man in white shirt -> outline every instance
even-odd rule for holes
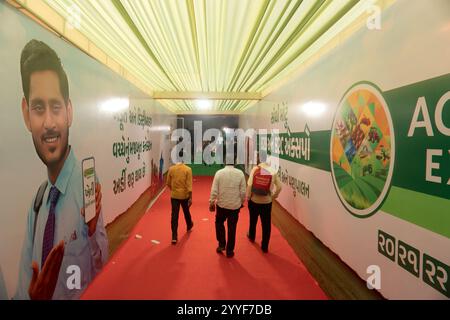
[[[216,236],[218,242],[218,246],[215,252],[222,253],[226,248],[226,256],[230,258],[234,256],[235,241],[236,235],[236,228],[240,209],[245,200],[246,188],[245,178],[243,172],[233,167],[233,165],[227,164],[224,168],[216,172],[212,185],[209,203],[210,203],[210,211],[214,211],[214,207],[216,207],[216,218],[215,222]],[[225,230],[224,224],[227,220],[228,234],[228,241],[226,241]]]

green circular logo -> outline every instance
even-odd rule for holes
[[[354,215],[362,218],[371,216],[378,210],[387,195],[392,177],[395,157],[394,136],[392,121],[389,110],[380,90],[372,84],[366,83],[357,83],[343,96],[334,119],[331,136],[330,157],[334,186],[341,201],[348,211]]]

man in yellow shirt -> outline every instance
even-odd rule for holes
[[[170,167],[167,176],[167,185],[171,191],[171,205],[172,209],[171,216],[172,244],[176,244],[178,239],[177,234],[179,214],[180,205],[182,207],[187,227],[188,232],[192,229],[193,223],[189,209],[192,203],[192,169],[180,162]]]

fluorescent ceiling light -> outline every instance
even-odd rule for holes
[[[154,131],[171,131],[171,126],[167,126],[166,124],[166,126],[162,125],[163,126],[154,126],[149,130]]]
[[[100,109],[101,111],[109,113],[116,113],[125,110],[129,108],[129,99],[127,98],[112,98],[102,103]]]
[[[198,108],[198,109],[203,110],[207,110],[211,108],[212,106],[212,102],[209,100],[201,99],[203,100],[198,100],[197,99],[196,104]]]
[[[310,101],[301,106],[301,109],[307,116],[312,117],[319,117],[325,112],[327,108],[326,104],[319,102],[314,101]]]

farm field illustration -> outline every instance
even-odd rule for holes
[[[368,88],[357,87],[351,90],[342,100],[334,121],[331,150],[332,154],[332,170],[334,175],[335,185],[341,200],[346,202],[350,207],[359,210],[364,210],[374,206],[381,197],[387,183],[391,162],[391,138],[392,134],[383,102]]]

